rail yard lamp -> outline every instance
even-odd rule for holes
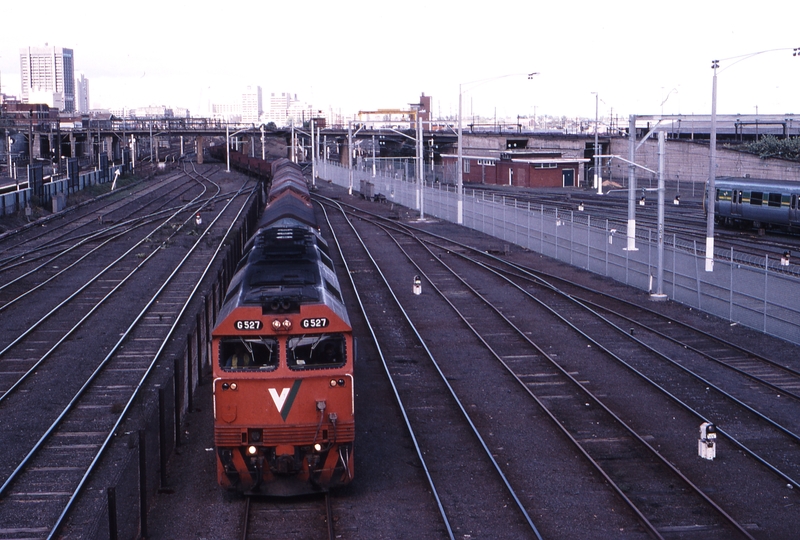
[[[234,137],[240,133],[248,131],[248,128],[238,130],[232,134],[229,133],[229,124],[226,123],[226,153],[227,167],[226,172],[230,173],[230,149],[231,137]]]
[[[707,195],[707,230],[705,264],[705,271],[712,272],[714,263],[714,203],[716,190],[715,187],[716,165],[716,109],[717,87],[717,71],[719,67],[719,60],[712,60],[713,77],[712,82],[712,96],[709,157],[710,157],[708,186]]]
[[[599,172],[600,162],[599,153],[600,155],[599,146],[599,135],[598,131],[599,125],[599,92],[592,92],[596,98],[596,111],[594,131],[594,185],[596,188],[599,195],[603,195],[602,186],[602,179]]]
[[[707,231],[706,244],[705,271],[713,273],[714,259],[714,221],[715,215],[714,204],[716,196],[715,178],[716,174],[716,150],[717,128],[716,113],[717,91],[717,76],[720,60],[712,60],[711,68],[713,69],[712,90],[711,124],[710,129],[709,170],[708,187],[706,196],[707,200]],[[723,59],[724,60],[735,60],[731,66],[748,58],[769,52],[788,50],[788,48],[781,48],[762,51]],[[792,57],[800,56],[800,47],[792,49]]]
[[[520,75],[521,74],[509,74],[465,83],[459,83],[458,119],[457,168],[457,224],[463,224],[463,123],[462,110],[463,92],[469,90],[463,90],[463,86],[468,85],[477,85],[498,79]],[[541,74],[538,72],[526,73],[529,80],[535,76]]]

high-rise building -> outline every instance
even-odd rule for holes
[[[252,87],[248,85],[242,95],[241,120],[244,123],[259,124],[261,116],[263,112],[262,101],[262,90],[260,86]]]
[[[42,102],[68,112],[75,112],[75,94],[74,61],[72,49],[44,46],[46,47],[30,47],[20,49],[21,81],[21,90],[23,103]]]
[[[280,127],[287,126],[291,124],[298,126],[302,125],[312,117],[317,115],[310,104],[303,102],[298,99],[296,94],[285,92],[280,93],[271,93],[269,110],[265,114],[265,120],[268,122],[273,122]]]
[[[76,87],[76,110],[80,113],[88,113],[90,109],[89,86],[89,79],[86,78],[82,72],[76,80],[75,89]]]
[[[292,101],[296,100],[296,96],[286,92],[280,93],[271,93],[270,97],[269,108],[266,115],[267,122],[272,122],[280,127],[288,125],[289,108],[290,108]]]

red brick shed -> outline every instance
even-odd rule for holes
[[[515,154],[504,153],[498,157],[488,156],[463,155],[463,182],[468,183],[515,186],[520,187],[576,187],[582,177],[584,164],[591,160],[584,158],[567,158],[557,155]],[[445,169],[455,170],[457,161],[457,155],[441,155]]]

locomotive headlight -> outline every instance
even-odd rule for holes
[[[247,450],[248,455],[252,456],[256,455],[257,451],[257,450],[256,446],[252,446],[252,445],[248,447]]]
[[[331,379],[330,382],[330,386],[333,387],[337,386],[337,381],[335,379]]]
[[[319,443],[315,443],[314,445],[314,449],[316,452],[320,452],[322,449],[322,445]]]
[[[230,384],[230,389],[232,390],[236,390],[238,386],[237,383],[233,382],[231,383]]]
[[[287,319],[282,320],[274,319],[271,324],[274,331],[287,331],[292,328],[292,324],[291,320]]]

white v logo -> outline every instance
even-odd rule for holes
[[[278,411],[281,412],[283,407],[290,392],[290,388],[283,388],[281,391],[280,396],[275,388],[269,388],[269,391],[276,406]]]

